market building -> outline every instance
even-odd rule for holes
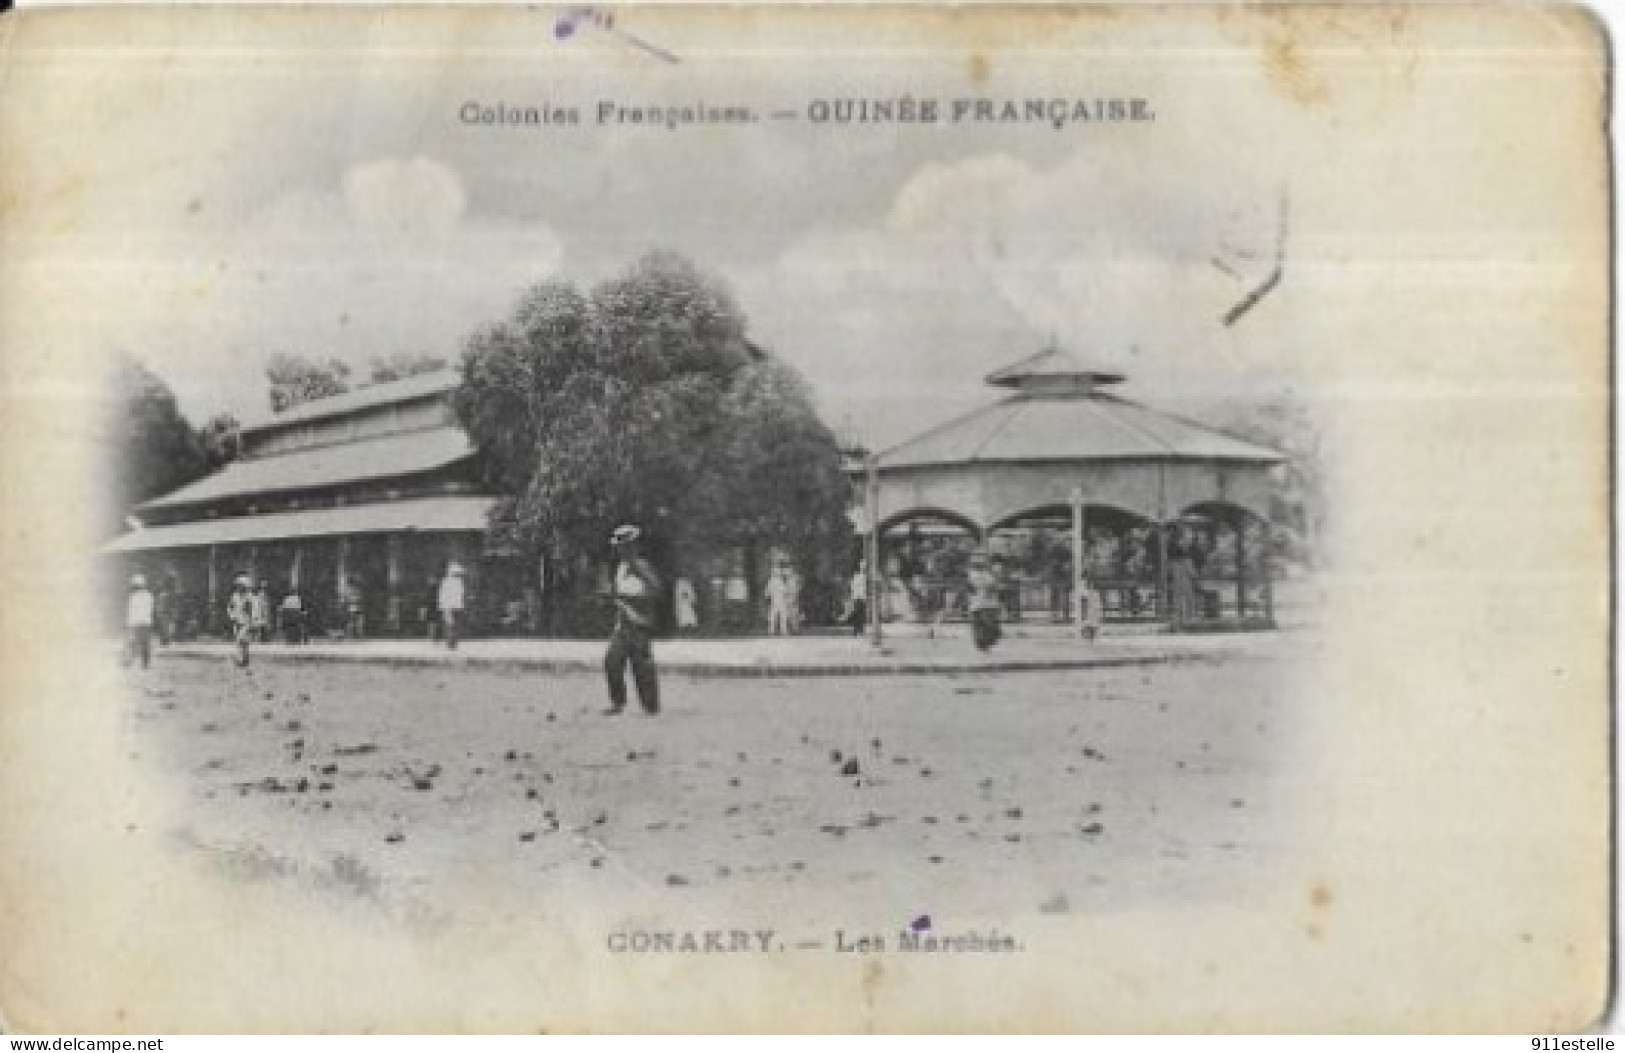
[[[1123,374],[1085,367],[1059,348],[1051,347],[986,377],[987,384],[1011,390],[1004,398],[879,453],[857,489],[879,526],[882,595],[890,615],[921,620],[954,614],[969,550],[985,546],[1003,565],[1006,617],[1071,620],[1077,570],[1073,555],[1082,547],[1086,574],[1102,599],[1107,619],[1257,627],[1273,625],[1270,515],[1281,488],[1282,453],[1111,394]]]
[[[303,403],[242,428],[240,457],[221,470],[137,507],[131,518],[140,525],[107,545],[125,574],[140,570],[158,585],[180,635],[220,631],[226,595],[236,574],[267,581],[275,598],[297,589],[315,634],[336,632],[345,620],[340,591],[347,581],[357,589],[367,635],[422,632],[431,590],[453,559],[468,568],[472,621],[490,630],[525,618],[522,596],[508,597],[496,588],[500,582],[524,579],[496,573],[504,557],[483,547],[487,516],[496,499],[480,487],[477,451],[454,417],[450,399],[459,375],[444,369]]]

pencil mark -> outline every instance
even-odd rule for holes
[[[1222,320],[1226,327],[1232,326],[1251,310],[1281,283],[1284,273],[1284,256],[1290,221],[1289,200],[1287,193],[1283,191],[1279,200],[1274,264],[1269,274],[1265,276],[1264,280],[1227,311]],[[1213,263],[1220,265],[1216,258]]]

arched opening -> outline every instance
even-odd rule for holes
[[[962,616],[962,585],[970,556],[982,543],[982,530],[967,517],[942,509],[912,509],[893,516],[880,525],[881,615],[884,619],[929,623]]]
[[[1228,502],[1211,501],[1190,505],[1168,526],[1169,594],[1169,620],[1177,627],[1195,631],[1217,628],[1265,628],[1274,626],[1273,577],[1270,564],[1270,533],[1268,523],[1255,513]]]
[[[1046,505],[1006,515],[990,528],[988,545],[1006,582],[1004,615],[1012,620],[1063,623],[1074,621],[1074,543],[1071,505]],[[1150,519],[1117,506],[1085,503],[1083,509],[1084,573],[1102,605],[1102,620],[1110,622],[1155,621],[1159,615],[1159,558],[1156,526]]]

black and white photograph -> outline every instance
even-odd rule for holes
[[[1598,1026],[1610,989],[1609,223],[1605,33],[1581,8],[1427,7],[594,7],[23,11],[0,28],[0,365],[4,385],[6,659],[0,667],[0,1013],[15,1032],[1566,1032]]]

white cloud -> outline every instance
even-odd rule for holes
[[[1167,389],[1170,399],[1204,383],[1204,371],[1235,370],[1236,339],[1219,319],[1272,263],[1278,184],[1238,166],[1176,157],[1135,158],[1122,151],[1081,149],[1062,163],[1042,169],[1002,153],[923,165],[898,189],[885,216],[869,225],[814,229],[797,241],[768,272],[739,276],[753,320],[765,337],[810,374],[837,419],[851,415],[876,442],[890,442],[991,394],[979,384],[981,376],[1056,339],[1086,361],[1124,368],[1148,390]]]
[[[458,170],[436,159],[381,157],[352,164],[329,183],[290,189],[253,214],[216,217],[191,229],[176,227],[127,249],[131,266],[96,269],[90,276],[109,300],[127,305],[109,313],[121,323],[106,342],[135,351],[172,384],[189,415],[200,418],[226,408],[241,415],[258,415],[265,406],[264,361],[276,351],[346,359],[361,372],[370,357],[398,351],[426,351],[455,358],[468,332],[505,314],[525,286],[561,270],[564,244],[549,224],[474,213]]]
[[[454,232],[463,219],[468,198],[459,175],[446,164],[420,157],[409,160],[385,159],[351,166],[342,177],[343,196],[354,224],[361,231],[408,241],[415,237],[443,238]]]

